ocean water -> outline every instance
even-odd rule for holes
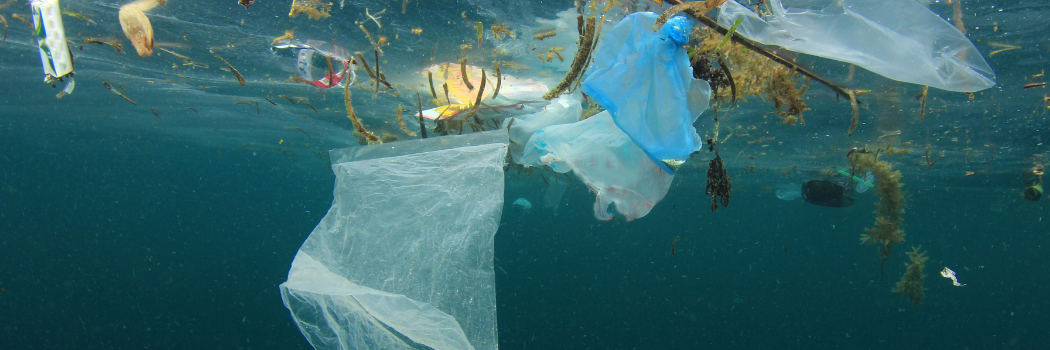
[[[924,119],[919,121],[919,86],[893,82],[859,69],[850,87],[869,90],[857,132],[847,138],[852,108],[818,83],[806,95],[805,125],[779,124],[771,103],[752,96],[722,124],[721,153],[734,183],[730,205],[712,212],[704,188],[709,152],[699,153],[679,171],[667,195],[645,218],[599,222],[593,215],[594,196],[578,177],[507,170],[504,208],[494,246],[499,348],[508,349],[833,348],[854,349],[1037,349],[1050,342],[1049,302],[1050,268],[1047,200],[1024,201],[1022,175],[1043,162],[1047,89],[1021,87],[1046,80],[1049,7],[1040,2],[963,1],[962,16],[968,35],[996,72],[997,85],[974,96],[930,89]],[[418,72],[432,62],[454,62],[461,56],[484,63],[498,50],[532,69],[503,71],[542,81],[564,76],[565,62],[539,62],[532,50],[558,45],[532,39],[533,31],[556,26],[557,13],[572,9],[574,1],[349,1],[333,4],[329,18],[288,17],[290,1],[258,1],[248,9],[233,2],[172,1],[149,12],[159,46],[192,58],[198,67],[162,51],[139,58],[116,21],[120,1],[65,0],[62,6],[95,22],[64,16],[76,63],[76,91],[57,100],[58,89],[41,82],[40,62],[30,28],[12,15],[30,18],[26,1],[18,0],[0,9],[9,29],[0,56],[0,349],[310,349],[283,303],[279,290],[297,250],[332,205],[334,180],[328,150],[359,145],[344,109],[342,89],[319,89],[293,81],[295,57],[271,53],[273,39],[292,29],[296,38],[337,42],[349,51],[372,52],[356,21],[386,40],[383,70],[400,95],[381,91],[374,99],[362,74],[353,89],[354,109],[370,129],[408,139],[394,120],[397,105],[415,106],[414,91],[429,92]],[[877,248],[860,244],[860,234],[874,223],[877,198],[872,190],[858,195],[852,208],[828,208],[776,197],[778,187],[828,177],[822,170],[847,168],[846,153],[854,147],[880,148],[888,143],[911,153],[883,158],[901,171],[906,204],[903,229],[907,236],[882,266]],[[927,254],[924,302],[917,306],[890,291],[905,272],[906,252],[919,245]],[[800,54],[796,59],[838,83],[847,84],[844,65]],[[495,40],[489,31],[478,49],[475,23],[504,23],[519,34],[515,40]],[[621,0],[610,8],[608,26],[629,11],[661,8],[651,2]],[[564,198],[546,208],[543,193],[550,183],[567,184]],[[209,50],[227,59],[248,81],[242,88]],[[123,55],[109,46],[83,43],[83,37],[120,41]],[[930,10],[954,20],[952,5],[930,1]],[[938,271],[949,266],[966,286],[956,287]],[[135,105],[106,90],[103,81],[124,92]],[[528,211],[512,207],[518,197],[533,203]],[[382,12],[380,30],[364,13]],[[701,136],[711,125],[699,122]]]

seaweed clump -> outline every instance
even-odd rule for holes
[[[773,102],[776,108],[777,115],[781,118],[781,122],[790,125],[794,125],[796,121],[806,125],[802,116],[802,112],[810,110],[802,98],[809,85],[809,81],[796,72],[781,68],[774,69],[773,78],[769,82],[767,89],[767,98]]]
[[[728,207],[731,194],[732,183],[728,174],[718,153],[713,139],[708,139],[709,150],[715,152],[715,157],[710,161],[707,173],[707,181],[705,191],[705,195],[711,196],[711,208],[712,212],[717,211],[719,202],[721,202],[723,207]]]
[[[772,60],[735,42],[731,42],[720,51],[716,50],[725,37],[712,29],[707,28],[694,30],[691,40],[698,43],[690,51],[695,74],[699,72],[698,79],[708,80],[715,92],[712,98],[712,109],[718,109],[718,103],[733,103],[737,98],[746,101],[748,97],[755,96],[773,102],[782,123],[793,125],[802,120],[802,113],[809,110],[802,98],[811,82],[796,70],[783,67]],[[733,95],[718,92],[731,84]],[[721,68],[715,69],[711,67],[713,62],[718,62]],[[724,59],[713,59],[709,57],[724,57]]]
[[[307,14],[310,19],[317,20],[330,17],[330,10],[333,4],[329,2],[325,3],[318,0],[294,0],[291,6],[289,17],[295,18],[300,14]]]
[[[924,273],[924,265],[928,258],[925,253],[920,251],[921,247],[913,247],[913,251],[906,253],[910,259],[910,263],[906,263],[907,271],[896,284],[892,291],[902,298],[911,301],[915,306],[919,306],[924,299],[924,293],[923,280],[926,276]]]
[[[882,261],[884,277],[884,266],[892,251],[892,245],[904,241],[904,232],[900,227],[903,222],[902,216],[905,206],[900,171],[895,169],[887,162],[878,160],[877,155],[860,150],[853,150],[848,156],[854,167],[854,173],[862,174],[868,171],[872,172],[876,180],[876,193],[879,199],[875,212],[876,216],[875,227],[865,229],[866,233],[861,235],[860,241],[864,244],[871,245],[881,245],[879,255]]]

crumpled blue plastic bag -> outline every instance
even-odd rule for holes
[[[596,218],[606,221],[614,217],[609,205],[615,203],[616,210],[625,216],[628,221],[645,216],[666,194],[674,177],[651,160],[613,121],[610,114],[606,111],[579,122],[549,126],[534,133],[525,146],[522,164],[533,166],[549,165],[554,171],[565,173],[571,170],[596,194],[594,209]]]
[[[585,79],[582,90],[609,111],[616,124],[658,165],[670,174],[675,173],[665,162],[681,164],[702,144],[692,124],[709,105],[710,87],[706,81],[693,78],[688,56],[682,45],[687,44],[692,25],[685,17],[673,17],[654,34],[652,28],[659,16],[651,12],[638,12],[625,17],[606,35],[595,53],[592,70]]]

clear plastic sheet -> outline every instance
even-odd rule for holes
[[[709,84],[705,81],[694,79],[686,51],[681,46],[687,42],[692,26],[684,17],[672,18],[654,33],[652,28],[659,16],[650,12],[638,12],[625,17],[604,37],[594,56],[594,64],[581,89],[609,111],[618,126],[659,165],[672,175],[674,171],[662,162],[667,161],[682,163],[698,148],[699,138],[692,124],[708,107],[711,93]]]
[[[503,124],[509,127],[510,141],[510,150],[512,158],[516,163],[522,164],[524,148],[530,137],[537,131],[551,125],[572,123],[578,121],[582,111],[579,93],[561,95],[555,99],[542,110],[535,113],[513,118],[513,124],[506,120]]]
[[[762,19],[749,9],[731,0],[720,5],[718,24],[729,29],[737,19],[743,19],[736,33],[752,40],[768,45],[780,46],[789,50],[854,64],[891,79],[952,91],[971,92],[986,89],[995,85],[995,74],[977,49],[959,30],[915,0],[814,0],[786,1],[789,6],[786,10],[782,0],[768,0],[773,13]]]
[[[316,349],[496,349],[496,311],[493,266],[493,241],[502,211],[507,133],[499,131],[352,148],[332,152],[332,168],[336,175],[333,205],[299,250],[289,272],[288,281],[281,285],[282,298],[304,335]]]
[[[630,220],[645,216],[666,195],[674,176],[656,164],[621,130],[616,126],[609,113],[605,111],[577,123],[549,126],[535,133],[527,143],[524,152],[523,163],[532,166],[547,165],[557,172],[565,173],[571,170],[584,181],[596,196],[594,211],[596,218],[603,220],[612,220],[613,214],[608,205],[615,203],[617,211]]]

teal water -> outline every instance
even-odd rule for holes
[[[1041,160],[1047,126],[1040,102],[1046,90],[1019,88],[1047,67],[1046,4],[1033,2],[1008,5],[980,1],[964,4],[970,37],[986,56],[1004,43],[1023,47],[987,57],[1000,82],[971,101],[963,94],[931,90],[930,109],[945,109],[917,121],[916,86],[906,86],[902,104],[874,107],[851,139],[844,136],[850,108],[814,84],[805,126],[785,126],[770,118],[770,104],[754,98],[726,128],[751,128],[751,136],[776,139],[748,146],[746,137],[732,138],[722,151],[734,183],[730,207],[713,212],[703,190],[707,153],[686,164],[666,196],[648,216],[631,222],[594,220],[591,192],[574,178],[556,212],[543,206],[544,181],[570,182],[565,176],[508,171],[505,207],[495,246],[499,346],[505,349],[828,348],[1037,349],[1050,341],[1046,292],[1050,279],[1047,201],[1023,201],[1021,173]],[[359,51],[368,47],[352,22],[363,19],[363,7],[387,8],[385,36],[400,35],[388,51],[390,76],[409,75],[429,64],[432,42],[440,43],[439,59],[453,60],[461,43],[474,41],[473,21],[525,22],[572,7],[572,1],[473,1],[411,2],[404,16],[399,3],[352,1],[326,21],[287,17],[288,2],[260,1],[248,11],[232,2],[199,4],[171,1],[153,17],[159,42],[189,42],[191,48],[171,48],[212,65],[209,69],[172,68],[172,56],[137,57],[126,39],[124,56],[105,46],[87,45],[77,54],[77,91],[57,101],[54,90],[40,81],[39,61],[27,27],[10,15],[29,13],[23,0],[1,10],[11,29],[0,53],[0,248],[0,347],[11,349],[310,349],[281,302],[278,289],[298,248],[331,205],[333,177],[326,151],[356,145],[339,94],[283,82],[289,74],[267,49],[271,39],[294,27],[298,36],[341,40]],[[859,235],[874,222],[875,195],[860,193],[853,208],[827,208],[776,198],[775,187],[821,177],[820,169],[844,166],[848,148],[876,144],[886,132],[878,118],[903,109],[898,148],[911,141],[912,154],[885,158],[904,173],[906,242],[896,245],[882,276],[877,248],[859,244]],[[115,13],[120,4],[110,1],[67,1],[62,4],[99,22],[94,26],[66,16],[69,37],[121,36]],[[918,308],[890,291],[905,270],[905,252],[920,244],[928,255],[925,301]],[[393,108],[412,99],[385,95],[373,101],[360,92],[353,101],[370,127],[389,131]],[[222,52],[250,81],[243,89],[209,57],[209,47],[244,42]],[[131,105],[103,88],[101,81],[120,83],[139,104]],[[308,97],[319,112],[278,98],[281,94]],[[927,171],[924,147],[946,156]],[[525,213],[510,206],[517,197],[529,199],[535,207]],[[945,266],[957,271],[962,288],[937,273]],[[804,57],[832,75],[839,66]],[[930,8],[949,18],[951,6],[935,2]],[[260,101],[260,113],[236,100]],[[882,89],[887,82],[872,78],[869,89]],[[418,38],[407,31],[417,26],[425,31]]]

